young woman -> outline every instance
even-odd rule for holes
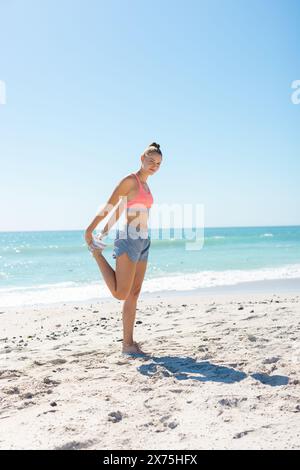
[[[141,168],[136,172],[126,176],[119,182],[101,213],[96,216],[85,232],[85,239],[89,248],[97,263],[104,279],[112,295],[119,300],[124,300],[122,312],[123,322],[123,343],[122,352],[126,354],[146,354],[141,348],[137,342],[133,340],[133,331],[136,313],[137,300],[141,290],[147,265],[148,256],[151,240],[148,229],[148,223],[149,211],[153,202],[153,198],[147,182],[148,176],[153,175],[160,167],[162,159],[162,153],[160,149],[160,145],[154,142],[147,147],[141,156]],[[126,207],[126,222],[123,230],[117,229],[114,245],[113,257],[116,261],[115,271],[110,265],[103,255],[102,252],[106,245],[101,239],[107,234],[111,227],[118,219]],[[115,215],[108,221],[98,238],[93,237],[93,231],[101,221],[121,201]]]

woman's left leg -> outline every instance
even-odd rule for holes
[[[133,334],[134,325],[136,313],[136,308],[137,302],[142,286],[147,266],[147,260],[141,260],[137,262],[135,275],[132,286],[130,292],[127,297],[124,301],[122,314],[123,320],[123,351],[129,350],[130,348],[134,347]]]

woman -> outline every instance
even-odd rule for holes
[[[146,271],[148,255],[151,241],[148,229],[148,223],[149,211],[153,202],[152,194],[146,182],[149,175],[153,175],[159,169],[162,159],[162,153],[160,149],[160,145],[154,142],[147,147],[141,156],[141,166],[138,171],[125,177],[119,182],[101,213],[97,215],[86,230],[85,237],[88,247],[95,259],[106,283],[112,294],[116,298],[124,301],[122,312],[123,318],[123,343],[122,352],[126,354],[146,354],[141,348],[137,342],[133,340],[133,333],[136,311],[137,300],[139,296]],[[123,230],[117,230],[114,246],[113,256],[116,260],[116,267],[114,271],[102,253],[106,245],[101,239],[106,235],[111,227],[110,222],[114,219],[112,226],[120,216],[125,205],[126,211],[126,222]],[[116,215],[107,222],[98,240],[93,237],[92,232],[100,222],[121,200],[120,209],[116,209]]]

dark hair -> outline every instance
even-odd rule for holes
[[[153,142],[147,147],[143,153],[143,155],[148,155],[146,156],[153,154],[153,153],[157,153],[161,155],[162,157],[162,153],[160,149],[160,145],[155,142]]]

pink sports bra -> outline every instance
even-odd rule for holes
[[[138,182],[139,186],[139,191],[137,195],[132,199],[128,201],[127,202],[127,208],[134,208],[135,210],[139,209],[140,210],[149,210],[153,203],[153,198],[151,192],[146,191],[141,183],[141,182],[137,174],[133,173],[132,173],[136,178]]]

